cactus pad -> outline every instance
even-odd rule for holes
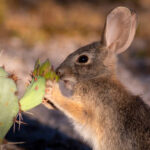
[[[26,92],[22,99],[20,100],[21,108],[22,111],[26,111],[35,107],[41,103],[42,103],[43,97],[44,99],[46,84],[46,80],[50,80],[49,79],[53,81],[54,80],[58,81],[59,79],[55,72],[54,72],[50,63],[49,60],[46,60],[44,63],[40,64],[39,58],[35,64],[34,69],[32,75],[32,80],[30,86],[28,87]]]
[[[45,93],[45,80],[44,78],[39,76],[40,77],[35,78],[37,79],[32,79],[31,83],[27,89],[26,93],[25,94],[21,100],[20,101],[21,109],[22,111],[26,111],[35,107],[41,103],[42,103],[43,98]]]
[[[8,78],[8,73],[3,70],[4,69],[0,67],[0,114],[1,112],[0,119],[0,142],[1,144],[2,140],[9,129],[12,125],[13,124],[13,120],[17,114],[19,110],[18,99],[15,93],[16,93],[17,89],[15,82],[12,79]]]

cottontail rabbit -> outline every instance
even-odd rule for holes
[[[135,34],[137,23],[137,18],[135,12],[131,11],[127,8],[123,7],[117,7],[109,13],[107,17],[101,42],[95,42],[79,49],[71,54],[66,59],[56,70],[61,79],[59,84],[54,82],[50,87],[50,80],[47,84],[49,91],[46,96],[54,105],[71,119],[76,130],[90,143],[94,150],[150,150],[150,108],[144,103],[140,97],[132,95],[120,82],[117,78],[116,73],[116,56],[126,50],[130,46]]]

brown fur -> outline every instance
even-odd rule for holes
[[[54,105],[68,116],[72,121],[76,130],[90,143],[94,150],[150,150],[150,110],[148,106],[143,102],[141,98],[137,96],[133,96],[120,82],[117,78],[115,68],[116,70],[116,54],[120,53],[126,49],[130,44],[134,36],[136,25],[136,16],[128,9],[123,7],[119,7],[115,9],[108,15],[105,28],[103,37],[102,38],[104,42],[96,42],[81,48],[76,51],[67,57],[65,61],[58,67],[57,71],[61,79],[64,83],[66,90],[71,91],[72,94],[69,96],[65,96],[62,91],[63,89],[60,88],[58,83],[54,83],[51,88],[50,92],[47,96]],[[119,21],[116,16],[122,16],[123,21],[121,21],[123,27],[130,31],[128,35],[127,31],[122,37],[120,37],[122,28],[119,31],[117,26],[111,31],[111,27],[107,28],[108,21],[109,22],[116,25],[115,20],[119,25]],[[85,55],[89,58],[88,62],[79,64],[78,59],[81,55]],[[118,44],[118,39],[111,39],[111,32],[119,36],[120,43]],[[69,87],[72,87],[68,89],[68,83],[70,83]],[[112,31],[116,29],[116,32]],[[110,43],[111,45],[107,44]]]

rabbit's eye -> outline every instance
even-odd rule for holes
[[[88,62],[88,58],[89,59],[86,55],[83,55],[79,56],[79,57],[77,61],[79,63],[84,63]]]

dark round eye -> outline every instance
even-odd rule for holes
[[[86,55],[81,55],[80,57],[79,55],[78,61],[77,59],[78,63],[84,63],[88,62],[88,58],[89,59]]]

